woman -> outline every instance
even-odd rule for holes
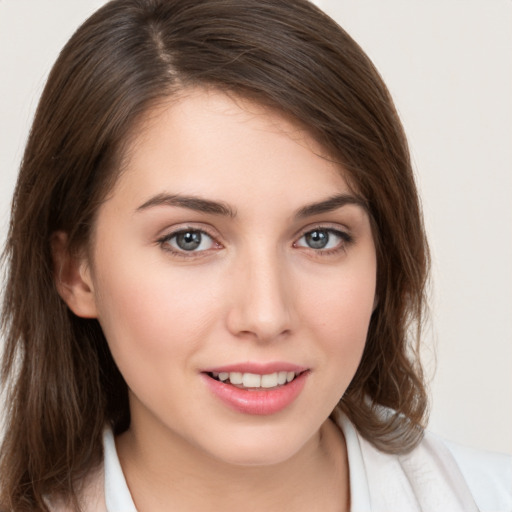
[[[307,2],[282,0],[114,0],[99,10],[70,38],[53,69],[39,105],[16,188],[6,256],[9,267],[3,314],[6,341],[3,376],[9,383],[9,418],[1,454],[2,506],[8,510],[197,510],[212,507],[293,510],[505,510],[511,500],[507,485],[509,459],[469,460],[424,433],[427,401],[417,349],[423,304],[429,256],[405,139],[387,90],[367,57],[342,29]]]

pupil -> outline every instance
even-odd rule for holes
[[[178,246],[182,249],[186,251],[190,251],[196,249],[200,245],[201,241],[201,232],[184,232],[176,235],[176,242]]]
[[[306,241],[308,245],[312,248],[317,249],[321,249],[325,247],[329,241],[329,237],[326,231],[316,230],[306,234]]]

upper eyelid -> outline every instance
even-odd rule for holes
[[[298,243],[298,241],[305,237],[309,233],[316,231],[316,230],[321,231],[325,231],[329,232],[342,239],[344,244],[353,240],[353,236],[346,230],[341,230],[341,229],[322,227],[320,226],[316,228],[309,229],[303,232],[302,235],[298,236],[293,243],[294,245]]]
[[[213,228],[193,226],[189,224],[184,224],[183,226],[177,227],[169,228],[162,230],[162,234],[158,236],[158,240],[162,240],[169,239],[181,233],[189,231],[201,232],[201,233],[205,234],[213,239],[218,242],[221,237],[217,233],[213,233]]]
[[[341,225],[337,223],[331,223],[327,222],[325,223],[319,222],[321,223],[314,223],[307,226],[298,230],[294,236],[295,240],[299,239],[306,234],[317,229],[321,230],[322,229],[328,231],[344,233],[351,236],[351,230],[346,226]]]

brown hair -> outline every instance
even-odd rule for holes
[[[128,136],[140,116],[157,101],[191,86],[209,86],[250,98],[286,113],[307,129],[347,171],[350,183],[367,202],[377,247],[377,307],[373,315],[361,365],[339,405],[364,437],[386,452],[406,452],[421,439],[427,400],[417,351],[428,263],[428,253],[406,140],[389,93],[366,54],[335,22],[305,0],[113,0],[100,9],[79,28],[59,55],[41,97],[23,159],[13,201],[11,223],[4,256],[8,272],[2,315],[2,327],[6,341],[1,372],[7,395],[6,430],[0,457],[1,490],[0,504],[11,510],[48,510],[43,497],[62,494],[77,507],[78,482],[101,460],[101,431],[107,423],[119,434],[130,425],[126,385],[112,358],[98,321],[74,316],[59,297],[54,282],[50,238],[59,229],[68,234],[70,252],[87,246],[97,209],[118,175]]]

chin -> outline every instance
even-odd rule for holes
[[[231,433],[226,432],[215,444],[210,452],[216,459],[221,460],[228,464],[236,466],[254,467],[276,465],[290,460],[299,452],[307,447],[312,441],[311,436],[301,432],[290,432],[290,428],[285,430],[259,429],[246,429],[245,432]]]

